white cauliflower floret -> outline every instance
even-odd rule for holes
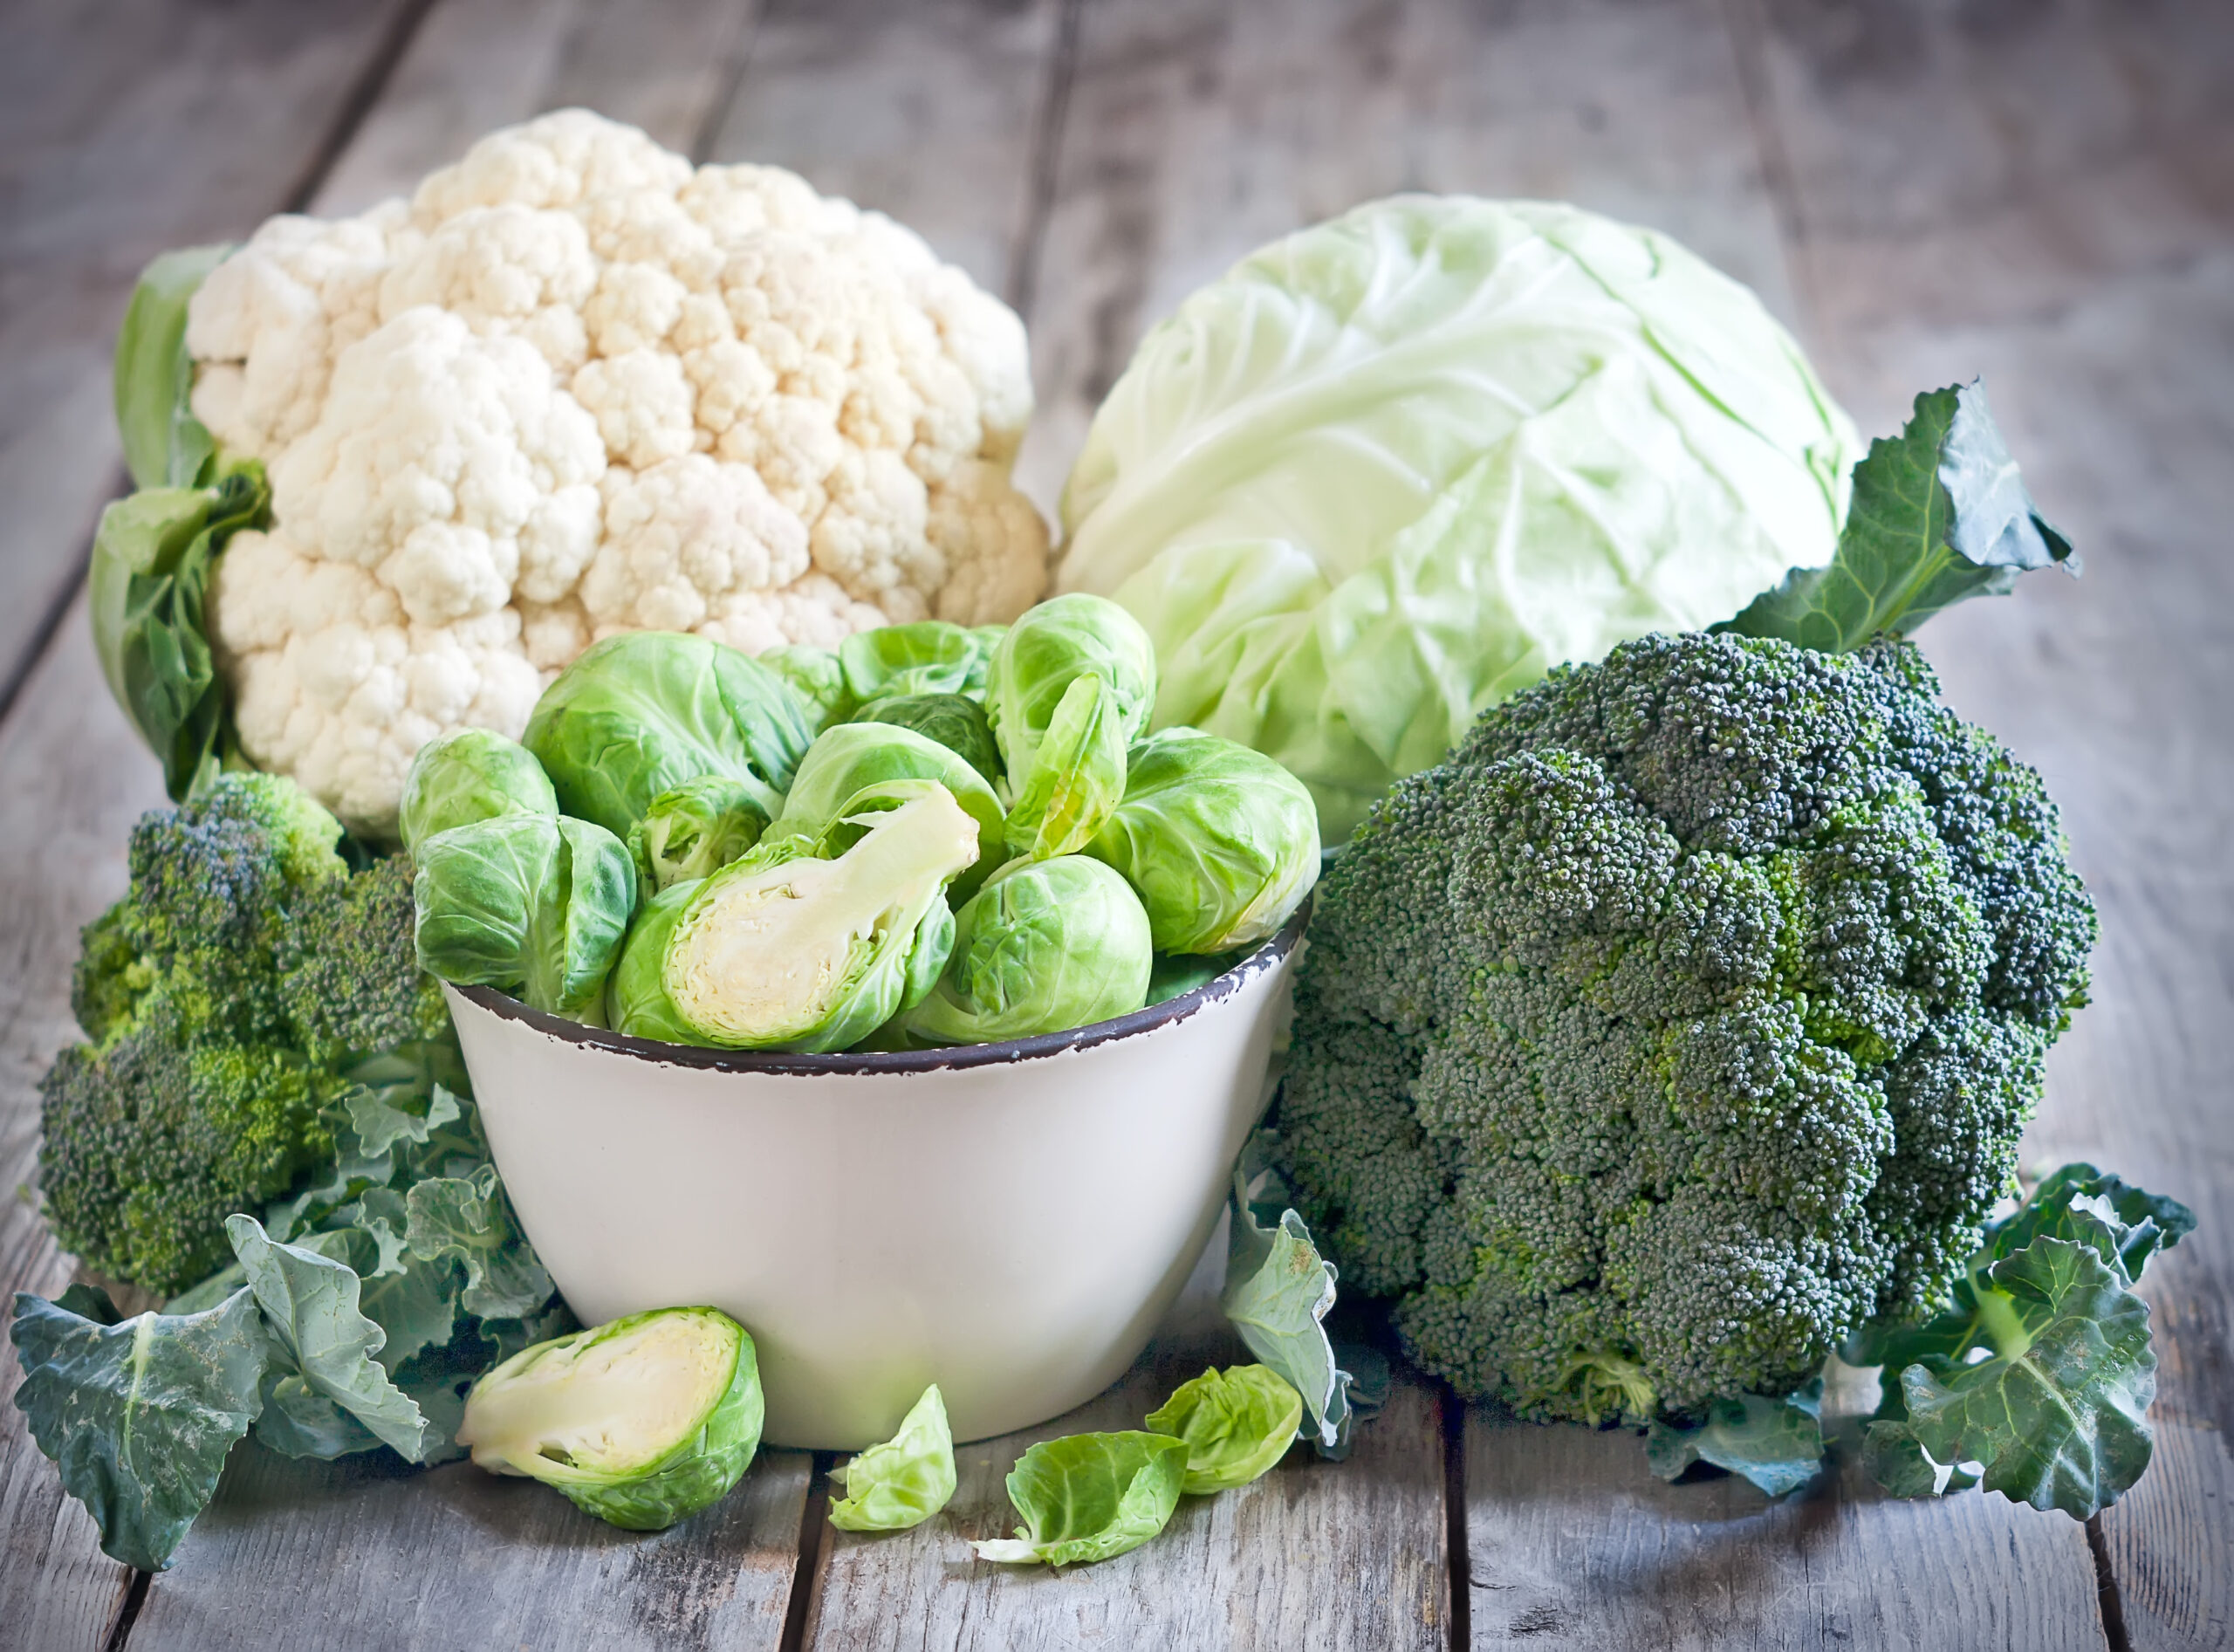
[[[860,628],[932,616],[973,625],[1010,620],[1037,599],[1045,579],[1046,528],[1009,476],[1031,400],[1022,323],[904,228],[766,166],[692,167],[635,130],[572,109],[492,134],[402,201],[339,223],[277,217],[211,274],[188,309],[195,409],[227,450],[264,460],[274,488],[272,531],[237,535],[212,579],[209,622],[247,755],[295,777],[360,830],[391,833],[403,773],[421,743],[463,723],[519,735],[541,686],[598,637],[635,627],[693,630],[754,653],[791,641],[832,646]]]

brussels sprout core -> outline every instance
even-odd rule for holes
[[[915,927],[950,881],[978,860],[978,826],[943,786],[927,782],[901,806],[874,814],[841,813],[839,820],[867,827],[859,840],[834,860],[758,852],[705,881],[675,928],[662,969],[662,983],[681,1017],[708,1037],[739,1045],[766,1046],[812,1038],[876,962],[896,930]]]

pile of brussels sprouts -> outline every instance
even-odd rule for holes
[[[1139,624],[1114,602],[1071,594],[1039,605],[1007,628],[919,622],[858,634],[833,651],[792,646],[755,658],[693,634],[629,632],[597,643],[552,682],[518,744],[483,730],[456,731],[421,750],[405,785],[401,833],[415,862],[419,962],[441,979],[499,989],[538,1009],[637,1036],[702,1046],[804,1052],[921,1048],[1033,1037],[1117,1017],[1204,983],[1280,928],[1310,891],[1319,866],[1315,807],[1300,781],[1255,751],[1190,728],[1147,732],[1158,682],[1153,645]]]

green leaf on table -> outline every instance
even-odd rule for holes
[[[1742,1477],[1771,1498],[1782,1497],[1813,1481],[1820,1471],[1825,1446],[1819,1422],[1823,1382],[1819,1375],[1800,1390],[1782,1398],[1749,1394],[1710,1402],[1704,1420],[1695,1425],[1677,1426],[1656,1419],[1649,1424],[1646,1442],[1647,1458],[1653,1472],[1664,1481],[1673,1481],[1696,1463],[1704,1462]]]
[[[1980,383],[1921,394],[1900,436],[1876,440],[1854,472],[1852,501],[1835,555],[1827,567],[1794,570],[1720,628],[1755,636],[1779,637],[1826,653],[1857,649],[1881,633],[1907,634],[1949,605],[1970,596],[2007,593],[2024,572],[2059,564],[2075,575],[2080,565],[2067,540],[2039,515],[1995,425]]]
[[[1023,1453],[1006,1479],[1009,1498],[1023,1522],[1013,1539],[976,1541],[978,1558],[999,1563],[1064,1565],[1107,1559],[1136,1548],[1162,1532],[1177,1505],[1189,1452],[1187,1442],[1160,1434],[1128,1431],[1072,1436],[1036,1444]]]
[[[258,1415],[269,1344],[256,1300],[243,1288],[217,1306],[188,1316],[147,1313],[110,1323],[24,1292],[16,1295],[11,1333],[24,1374],[14,1398],[41,1450],[57,1463],[64,1488],[85,1505],[100,1529],[102,1552],[127,1565],[152,1572],[164,1569],[186,1532],[213,1494],[229,1452]]]
[[[1236,1176],[1227,1273],[1220,1306],[1257,1360],[1285,1378],[1301,1395],[1307,1420],[1301,1432],[1325,1455],[1346,1455],[1351,1415],[1347,1395],[1350,1376],[1339,1367],[1321,1322],[1336,1301],[1336,1268],[1321,1258],[1300,1215],[1285,1208],[1269,1228],[1259,1220],[1262,1190],[1246,1160]]]
[[[537,1313],[555,1288],[513,1218],[493,1165],[483,1165],[469,1177],[435,1177],[415,1183],[406,1195],[408,1215],[408,1244],[411,1255],[425,1262],[456,1255],[464,1263],[468,1279],[462,1300],[465,1312],[483,1319],[517,1319]]]
[[[319,1247],[273,1242],[255,1218],[236,1214],[227,1220],[227,1233],[271,1331],[279,1386],[278,1419],[268,1432],[259,1424],[259,1437],[290,1454],[329,1457],[365,1445],[326,1447],[355,1436],[344,1423],[319,1407],[319,1399],[363,1426],[370,1439],[387,1444],[409,1461],[418,1461],[428,1441],[423,1415],[373,1358],[385,1344],[386,1332],[360,1311],[359,1277],[347,1264],[328,1254],[346,1235],[318,1235]]]
[[[894,1438],[853,1455],[842,1469],[832,1472],[845,1485],[846,1496],[830,1503],[829,1522],[840,1529],[855,1532],[894,1531],[911,1527],[937,1513],[951,1499],[957,1484],[950,1427],[939,1388],[929,1386],[902,1422]]]
[[[1189,1447],[1182,1491],[1199,1496],[1247,1484],[1276,1465],[1299,1436],[1304,1411],[1301,1396],[1292,1384],[1269,1367],[1261,1364],[1210,1369],[1180,1386],[1162,1406],[1146,1418],[1147,1430],[1183,1440]]]
[[[194,367],[185,343],[188,302],[209,273],[233,249],[228,243],[167,250],[145,267],[135,286],[120,331],[113,372],[114,410],[128,468],[139,488],[192,487],[203,481],[216,446],[209,434],[190,409]]]
[[[1990,1357],[1968,1363],[1943,1359],[1909,1363],[1900,1374],[1908,1429],[1933,1463],[1980,1463],[1983,1485],[2018,1501],[2087,1519],[2136,1483],[2151,1457],[2152,1437],[2146,1414],[2155,1391],[2155,1359],[2149,1340],[2148,1310],[2120,1272],[2089,1244],[2043,1237],[1991,1266],[1977,1299],[1989,1328]]]

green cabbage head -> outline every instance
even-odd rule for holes
[[[1193,295],[1148,335],[1097,414],[1062,502],[1067,540],[1057,588],[1109,595],[1140,619],[1155,642],[1161,674],[1154,726],[1195,725],[1265,751],[1310,785],[1326,841],[1340,841],[1395,778],[1435,764],[1477,714],[1564,661],[1597,660],[1621,640],[1726,620],[1794,566],[1820,566],[1833,557],[1859,442],[1791,339],[1751,293],[1669,239],[1564,205],[1410,195],[1373,202],[1264,248]]]

